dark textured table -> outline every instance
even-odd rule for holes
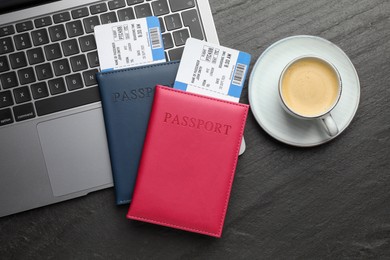
[[[354,258],[390,258],[390,2],[386,0],[361,1],[347,0],[304,0],[288,1],[254,0],[250,1],[236,0],[210,0],[221,45],[249,52],[252,56],[251,68],[261,53],[274,42],[288,36],[302,34],[319,36],[331,41],[344,50],[354,64],[359,75],[361,86],[361,99],[357,113],[350,126],[338,137],[329,143],[313,148],[297,148],[280,143],[264,132],[250,112],[245,133],[247,149],[244,155],[240,157],[233,186],[222,238],[218,239],[125,219],[128,206],[118,207],[114,205],[113,188],[97,192],[81,198],[6,217],[0,219],[0,259],[33,259],[51,258],[58,259],[112,258],[147,259],[151,258],[248,259],[277,258],[281,259]],[[246,83],[241,102],[248,103],[248,89]]]

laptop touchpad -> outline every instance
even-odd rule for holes
[[[103,117],[100,109],[93,110],[40,123],[37,126],[47,168],[54,196],[60,196],[112,183],[112,178],[104,125]]]

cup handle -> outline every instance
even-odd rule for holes
[[[329,136],[335,136],[339,131],[337,126],[331,114],[327,114],[327,115],[321,118],[321,122],[322,121],[326,131]]]

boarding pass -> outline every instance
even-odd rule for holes
[[[152,16],[144,18],[96,26],[94,29],[101,71],[106,71],[157,63],[166,61],[165,56],[159,21],[157,17]]]
[[[250,62],[250,55],[247,53],[221,46],[192,38],[188,38],[183,53],[174,85],[174,88],[183,90],[194,93],[201,94],[235,102],[239,102],[240,97]]]

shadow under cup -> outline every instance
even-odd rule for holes
[[[342,88],[341,78],[339,73],[335,67],[329,62],[321,58],[313,56],[303,56],[292,60],[283,70],[279,80],[279,94],[281,103],[284,109],[290,114],[298,118],[307,120],[314,119],[322,119],[325,129],[329,136],[335,136],[338,132],[338,128],[330,113],[338,102],[341,94]]]

